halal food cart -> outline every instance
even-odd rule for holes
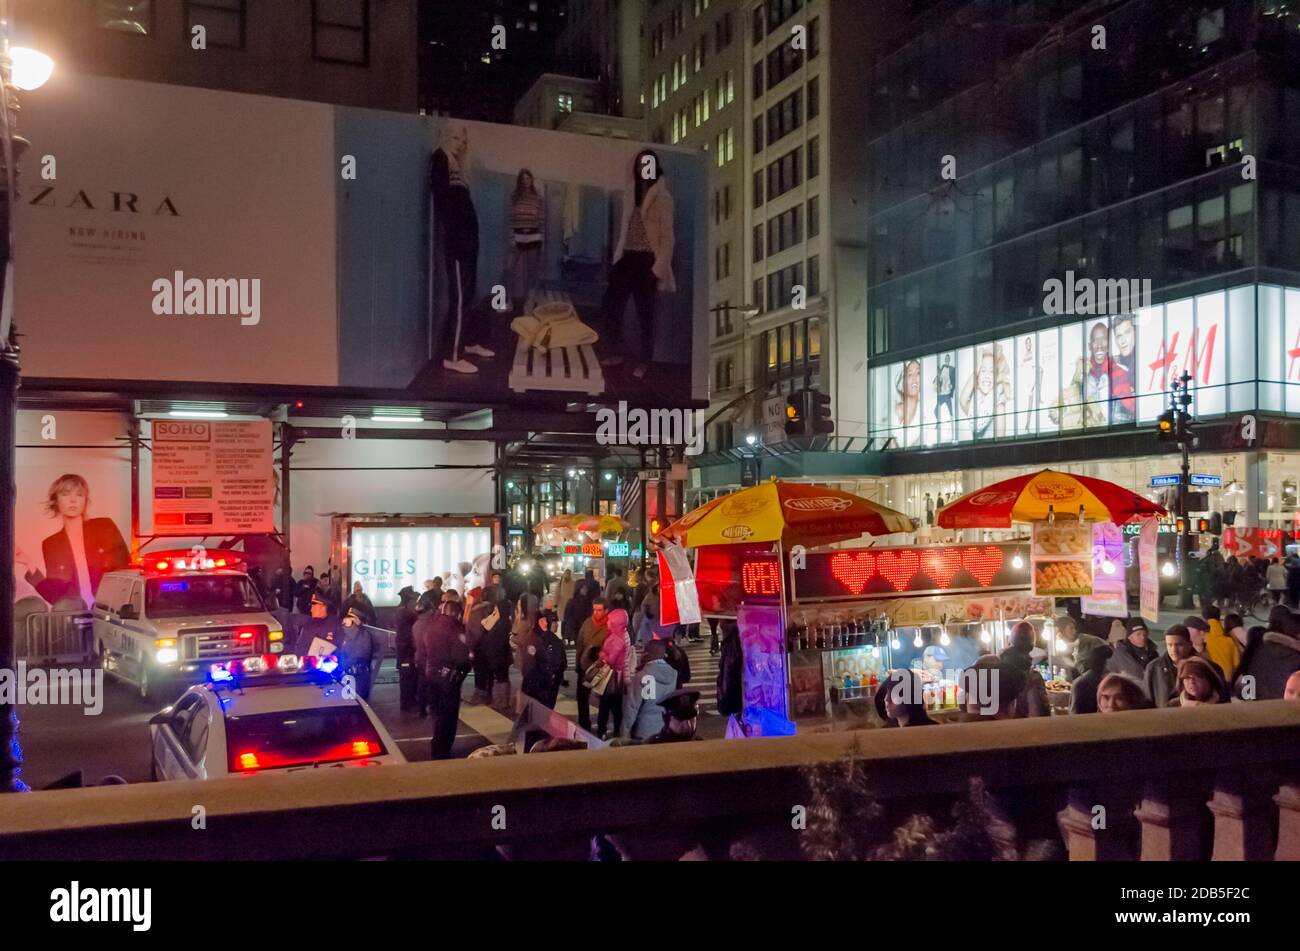
[[[1025,618],[1049,633],[1054,599],[1032,595],[1028,541],[956,545],[860,547],[805,552],[800,559],[783,558],[779,546],[710,546],[697,550],[695,574],[703,614],[736,617],[744,648],[746,720],[762,723],[790,721],[796,729],[855,728],[872,720],[876,687],[890,669],[912,668],[922,680],[925,704],[934,712],[957,710],[959,674],[983,654],[1002,650],[1010,624]]]

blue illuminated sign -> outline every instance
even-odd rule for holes
[[[1179,475],[1160,475],[1151,477],[1150,483],[1151,487],[1175,486],[1179,484]]]
[[[1192,474],[1190,477],[1191,484],[1196,486],[1217,487],[1221,487],[1223,482],[1221,476],[1198,474]]]
[[[162,581],[159,586],[160,592],[183,592],[188,590],[188,582],[179,580]]]
[[[627,541],[610,541],[605,543],[605,552],[608,557],[629,557],[630,553],[630,543]]]

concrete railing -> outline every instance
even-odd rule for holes
[[[513,858],[585,858],[597,832],[629,858],[723,857],[742,844],[747,854],[775,858],[798,857],[802,843],[790,817],[811,800],[807,768],[857,756],[871,797],[897,806],[963,795],[972,777],[983,778],[995,801],[1009,803],[1003,833],[1009,842],[1047,824],[1072,859],[1129,858],[1300,859],[1300,703],[1269,701],[1210,707],[774,738],[676,744],[239,777],[205,782],[90,788],[0,797],[0,859],[475,858],[501,852]]]

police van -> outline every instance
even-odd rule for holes
[[[104,672],[135,688],[144,702],[151,702],[163,691],[202,681],[212,664],[282,652],[284,635],[281,623],[274,617],[244,569],[245,563],[240,552],[198,550],[197,555],[186,552],[156,552],[134,566],[104,573],[92,606],[93,636]]]

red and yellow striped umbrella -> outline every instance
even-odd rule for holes
[[[1007,479],[962,496],[940,509],[936,520],[939,527],[951,529],[978,528],[1010,528],[1014,522],[1029,523],[1048,519],[1051,514],[1061,517],[1082,517],[1088,521],[1123,523],[1143,518],[1168,515],[1163,507],[1121,486],[1104,480],[1045,469],[1038,472]]]
[[[787,546],[798,544],[808,547],[857,538],[864,534],[883,535],[916,530],[913,520],[902,513],[864,498],[821,485],[778,481],[774,480],[738,491],[711,501],[695,509],[665,529],[661,535],[688,547],[780,541]]]

